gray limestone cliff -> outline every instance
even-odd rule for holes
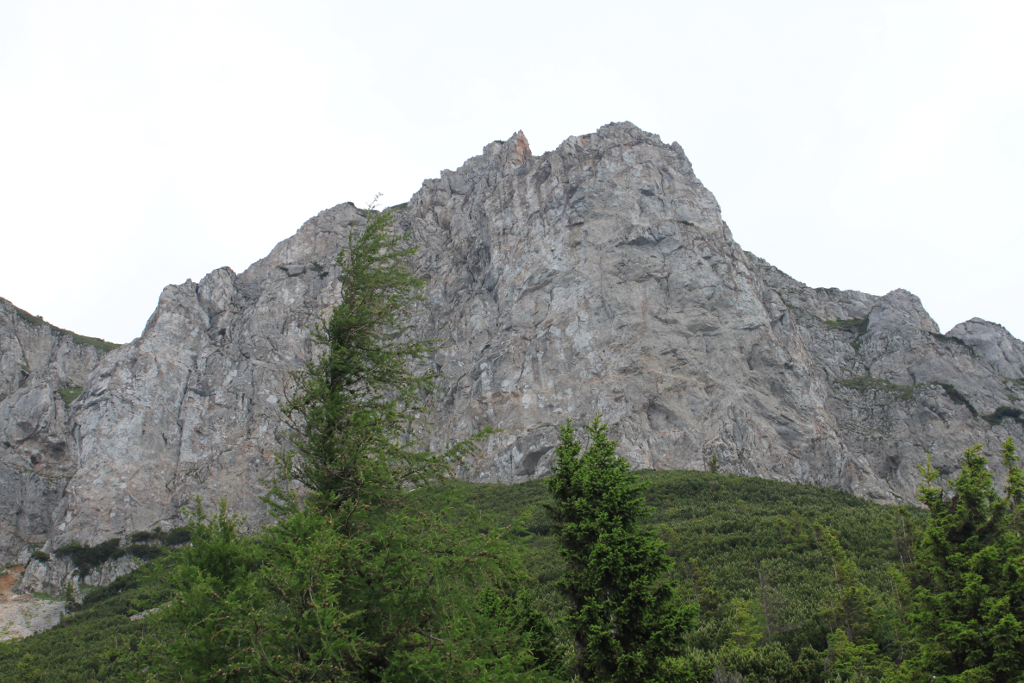
[[[8,564],[26,545],[43,545],[52,534],[52,515],[64,496],[66,483],[77,471],[77,463],[68,448],[68,405],[81,391],[90,373],[103,355],[116,346],[97,339],[85,337],[57,328],[0,298],[0,562]]]
[[[460,438],[485,425],[502,428],[463,475],[475,480],[512,482],[549,473],[558,422],[604,414],[624,454],[638,467],[704,469],[713,456],[729,472],[841,488],[878,501],[913,501],[918,480],[917,466],[930,451],[947,474],[964,447],[982,441],[992,452],[1005,436],[1023,434],[1016,406],[1024,399],[1022,344],[997,325],[973,320],[943,336],[914,295],[900,289],[883,296],[808,288],[743,250],[733,240],[712,194],[700,183],[678,143],[669,145],[629,124],[613,124],[589,136],[570,138],[554,151],[534,158],[522,134],[488,147],[458,170],[425,182],[402,215],[401,224],[422,247],[420,273],[431,278],[428,333],[447,339],[436,361],[450,379],[446,402],[437,413],[439,439]]]
[[[415,333],[444,340],[433,361],[447,375],[432,416],[437,447],[489,425],[501,429],[459,473],[468,480],[514,482],[549,474],[558,423],[604,415],[634,467],[705,469],[712,457],[728,472],[840,488],[880,502],[912,501],[918,481],[917,466],[930,451],[941,471],[951,475],[959,451],[981,441],[992,453],[1006,436],[1023,437],[1024,345],[1000,326],[974,318],[942,335],[915,295],[899,289],[883,296],[806,287],[735,244],[713,195],[701,184],[680,147],[621,122],[566,141],[554,151],[534,157],[523,134],[486,146],[482,155],[425,183],[398,215],[398,225],[420,249],[414,266],[429,282]],[[311,356],[308,327],[339,298],[337,252],[365,218],[349,203],[318,214],[241,275],[221,268],[200,281],[166,288],[141,338],[92,361],[81,396],[66,409],[50,390],[44,433],[53,435],[54,487],[34,494],[54,548],[73,539],[89,543],[181,520],[180,509],[198,494],[210,501],[223,497],[254,526],[265,522],[260,483],[284,437],[278,409],[294,372]]]

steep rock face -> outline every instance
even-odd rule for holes
[[[1011,435],[1020,443],[1022,424],[1011,419],[986,421],[985,417],[1004,405],[1015,405],[1024,400],[1021,383],[1008,380],[958,336],[959,326],[943,336],[914,295],[899,289],[879,298],[831,289],[810,289],[760,261],[766,284],[779,295],[802,330],[815,367],[828,378],[831,393],[826,408],[837,420],[847,453],[869,464],[870,474],[886,494],[880,500],[913,501],[919,480],[917,466],[932,452],[937,467],[946,475],[953,474],[958,456],[969,444],[984,443],[987,453],[996,454],[1000,442]],[[995,458],[991,464],[1000,478],[1004,473]],[[840,480],[837,485],[853,490],[848,481]],[[1018,348],[1021,343],[999,328]],[[856,307],[848,305],[852,298],[859,299]],[[1016,376],[1024,376],[1024,366]]]
[[[52,513],[62,498],[65,484],[77,467],[67,448],[67,404],[85,383],[89,373],[111,345],[74,335],[51,325],[0,298],[0,563],[8,564],[26,544],[43,544],[51,534]]]
[[[450,379],[447,400],[438,413],[438,441],[464,437],[486,424],[504,429],[462,474],[475,480],[512,482],[549,473],[558,423],[569,417],[584,421],[601,412],[612,424],[622,453],[640,468],[703,468],[714,456],[727,472],[840,487],[879,501],[912,500],[925,451],[934,451],[940,467],[950,469],[960,449],[973,442],[995,443],[1021,426],[1013,420],[990,426],[956,401],[968,395],[982,415],[1021,398],[966,341],[943,336],[914,295],[899,289],[883,297],[805,287],[735,245],[713,196],[700,184],[682,150],[628,124],[615,124],[583,138],[570,138],[555,151],[533,158],[521,133],[502,145],[495,142],[457,171],[426,182],[402,216],[402,225],[422,246],[421,274],[431,277],[429,325],[448,342],[436,360]],[[1000,338],[1000,358],[1013,358],[1020,341]]]
[[[735,244],[712,194],[699,182],[682,150],[628,124],[612,124],[535,158],[521,133],[423,185],[399,215],[398,225],[420,247],[415,266],[429,282],[414,333],[445,341],[433,360],[447,375],[435,407],[433,440],[437,447],[489,425],[501,429],[460,472],[467,480],[513,482],[549,474],[559,423],[605,415],[621,450],[637,468],[704,468],[715,457],[724,471],[841,488],[882,502],[913,499],[923,455],[932,451],[941,470],[950,474],[959,451],[981,441],[992,451],[1007,435],[1024,436],[1016,408],[1024,399],[1024,346],[999,326],[974,319],[942,335],[914,295],[899,289],[884,296],[806,287]],[[90,543],[133,531],[181,522],[180,510],[193,496],[227,500],[254,525],[267,520],[258,496],[283,433],[279,409],[293,372],[311,357],[308,326],[339,299],[336,254],[364,217],[349,203],[319,214],[241,275],[222,268],[196,283],[167,287],[142,337],[100,359],[64,424],[71,478],[52,514],[54,548],[73,538]]]
[[[268,520],[259,496],[265,491],[259,480],[272,475],[273,453],[282,450],[280,405],[289,388],[291,374],[312,356],[308,330],[318,315],[331,309],[340,291],[337,267],[333,263],[352,225],[364,222],[352,204],[343,204],[310,220],[292,237],[239,276],[226,267],[208,274],[201,282],[166,287],[141,337],[104,358],[94,371],[70,414],[71,446],[79,465],[54,516],[56,548],[73,538],[88,543],[157,526],[171,526],[181,522],[180,509],[198,494],[210,503],[225,497],[233,511],[246,515],[250,524],[261,525]]]
[[[441,368],[454,379],[450,408],[441,412],[444,438],[462,436],[488,423],[506,430],[489,441],[483,458],[464,473],[469,478],[512,482],[548,472],[557,423],[569,417],[585,420],[598,413],[614,424],[621,452],[640,468],[701,468],[714,455],[730,470],[833,485],[846,462],[833,418],[823,409],[828,386],[813,373],[800,337],[781,338],[762,300],[766,292],[745,254],[733,241],[713,196],[697,180],[682,150],[628,125],[617,125],[582,138],[570,138],[555,151],[534,160],[522,136],[492,147],[457,171],[425,184],[402,217],[417,242],[428,244],[423,272],[437,275],[431,287],[432,320],[448,324],[450,344],[442,353]]]
[[[949,332],[949,336],[959,339],[983,359],[1001,376],[1007,378],[1020,378],[1024,373],[1024,343],[1016,339],[1004,328],[1000,325],[977,318],[958,324]]]

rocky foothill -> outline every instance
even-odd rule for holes
[[[622,454],[638,468],[707,469],[714,458],[721,471],[843,489],[882,503],[913,501],[926,452],[948,476],[965,446],[982,442],[992,454],[1006,437],[1024,438],[1024,345],[997,324],[973,318],[942,334],[914,294],[899,289],[882,296],[806,286],[744,250],[733,240],[714,197],[699,181],[681,147],[621,122],[564,142],[556,150],[534,157],[523,134],[490,145],[460,168],[429,180],[398,212],[397,226],[419,247],[415,268],[429,281],[414,333],[444,340],[433,361],[446,376],[432,418],[436,448],[490,425],[498,429],[459,474],[472,481],[517,482],[549,474],[559,423],[605,415]],[[199,281],[166,287],[141,337],[112,351],[55,328],[0,301],[0,558],[9,563],[31,545],[50,551],[74,540],[88,544],[182,521],[181,509],[198,495],[211,502],[223,498],[253,526],[268,520],[259,497],[285,433],[278,408],[290,390],[291,374],[312,356],[308,327],[339,299],[337,253],[366,217],[350,203],[323,211],[242,274],[223,267]],[[997,480],[1005,474],[993,459]]]

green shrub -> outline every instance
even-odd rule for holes
[[[824,322],[829,329],[853,333],[856,336],[860,336],[866,333],[868,325],[868,317],[838,320],[825,320]]]
[[[166,546],[174,546],[183,545],[189,543],[191,539],[191,533],[188,527],[182,526],[165,532],[161,532],[160,541]]]
[[[135,557],[143,561],[150,561],[162,555],[168,551],[163,547],[159,545],[141,544],[134,544],[119,550],[119,554],[128,555]]]
[[[31,555],[31,559],[41,562],[46,563],[51,559],[49,554],[39,550],[35,550]]]
[[[176,558],[170,556],[140,568],[106,586],[93,589],[84,596],[82,604],[70,607],[74,610],[54,627],[26,638],[0,642],[0,681],[16,683],[34,679],[40,683],[85,683],[129,680],[132,673],[130,658],[150,620],[129,621],[129,616],[166,604],[172,598],[172,588],[167,580]],[[37,663],[32,678],[24,678],[25,670],[17,668],[24,661]],[[55,599],[51,596],[36,595],[36,600]]]
[[[159,540],[158,533],[154,533],[153,531],[140,531],[134,533],[130,536],[130,540],[133,544],[142,543]]]
[[[667,551],[677,559],[673,577],[681,583],[680,599],[700,604],[699,629],[688,637],[689,651],[676,661],[678,680],[708,681],[719,670],[744,676],[744,681],[834,682],[838,671],[825,675],[826,658],[833,662],[828,621],[820,616],[834,590],[834,564],[818,546],[812,529],[815,523],[832,528],[876,600],[873,638],[883,655],[895,661],[907,635],[899,631],[900,606],[891,583],[890,569],[901,564],[900,544],[919,530],[927,514],[920,509],[879,505],[837,490],[730,475],[688,471],[638,471],[637,476],[650,484],[645,496],[653,512],[648,524],[668,546]],[[48,662],[42,683],[73,681],[122,681],[139,662],[127,663],[143,632],[157,629],[161,620],[156,615],[131,623],[127,616],[168,603],[174,586],[168,567],[180,561],[181,551],[165,550],[163,556],[106,586],[89,592],[72,617],[54,628],[20,641],[0,643],[0,682],[27,652]],[[553,642],[567,642],[566,629],[556,622],[569,608],[554,586],[565,570],[542,507],[550,499],[543,479],[515,485],[451,483],[468,506],[454,505],[448,513],[447,524],[464,525],[489,538],[503,534],[522,557],[533,586],[534,605],[556,623]],[[153,530],[132,535],[132,545],[159,540],[165,544],[180,528],[166,532]],[[270,549],[250,546],[268,560]],[[273,567],[251,565],[259,573],[269,572]],[[239,575],[239,581],[252,581],[256,574]],[[282,580],[293,581],[292,575],[281,573]],[[749,646],[738,652],[737,640]],[[416,493],[431,496],[424,488]]]
[[[92,346],[100,350],[105,352],[120,348],[120,344],[109,342],[99,338],[84,336],[76,333],[55,328],[64,333],[70,334],[74,343],[81,346],[86,345]]]
[[[929,509],[929,523],[915,549],[914,565],[909,575],[915,596],[910,619],[918,647],[916,655],[904,662],[905,681],[1020,681],[1024,672],[1024,655],[1020,626],[1024,621],[1024,605],[1021,600],[1021,569],[1024,565],[1024,547],[1021,543],[1019,511],[1024,499],[1024,477],[1013,439],[1007,438],[1002,445],[1001,459],[1008,473],[1001,492],[997,489],[980,443],[965,450],[958,463],[959,475],[952,481],[943,481],[930,456],[922,468],[918,499]]]
[[[911,400],[918,385],[901,385],[890,382],[886,380],[874,378],[869,376],[859,376],[846,379],[841,379],[836,382],[841,385],[848,388],[863,392],[873,391],[874,392],[882,391],[894,394],[898,400]]]
[[[887,658],[898,651],[897,618],[889,571],[907,557],[906,544],[925,517],[920,509],[880,505],[837,490],[739,476],[691,471],[639,471],[639,479],[651,482],[645,497],[653,512],[648,523],[668,545],[668,553],[676,558],[675,577],[682,587],[680,598],[698,602],[701,609],[699,628],[688,637],[689,646],[714,653],[735,638],[738,600],[742,603],[762,647],[776,642],[786,650],[799,671],[818,666],[800,652],[807,647],[826,656],[830,628],[822,612],[832,590],[833,565],[813,534],[814,523],[831,528],[858,568],[863,583],[881,602],[872,635]],[[535,511],[549,500],[543,479],[514,485],[460,483],[468,502],[492,523],[490,529],[507,529],[523,550],[527,572],[537,580],[536,604],[555,621],[568,612],[568,605],[554,587],[565,568],[549,530],[539,524]],[[795,680],[825,680],[810,674],[794,673]],[[714,659],[715,665],[729,663]]]
[[[15,306],[16,315],[21,319],[31,326],[36,327],[46,324],[42,317],[33,315]]]
[[[158,527],[152,531],[142,531],[133,533],[130,538],[131,545],[120,547],[120,539],[114,538],[94,546],[84,545],[74,541],[56,550],[55,555],[69,558],[80,571],[81,578],[89,575],[93,569],[107,561],[129,555],[145,562],[158,558],[166,552],[165,546],[178,546],[189,542],[190,532],[186,527],[179,527],[163,533]]]
[[[114,537],[95,546],[83,545],[76,541],[70,543],[54,551],[57,556],[69,558],[80,571],[80,576],[85,577],[97,566],[114,557],[120,556],[119,549],[120,539]]]
[[[174,546],[183,545],[190,542],[190,533],[188,527],[182,526],[164,532],[160,527],[156,527],[152,530],[148,531],[140,531],[133,533],[130,537],[131,544],[159,543],[165,546]]]
[[[1024,425],[1023,412],[1019,409],[1006,406],[1000,406],[991,414],[980,416],[990,424],[995,425],[1001,424],[1004,419],[1010,419]]]
[[[66,406],[69,405],[82,394],[83,387],[75,385],[71,387],[57,389]]]
[[[48,326],[53,332],[59,335],[69,335],[74,343],[78,345],[87,345],[92,346],[102,351],[106,352],[120,347],[120,345],[97,338],[78,334],[71,331],[56,327],[47,322],[40,316],[35,316],[15,306],[15,311],[17,316],[32,327]]]
[[[970,351],[972,350],[966,342],[959,338],[954,336],[949,336],[938,333],[930,332],[931,336],[938,341],[954,343],[964,347]]]

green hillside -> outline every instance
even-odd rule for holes
[[[900,564],[899,546],[904,548],[904,559],[910,560],[906,547],[913,530],[924,523],[925,511],[879,505],[836,490],[743,477],[688,471],[643,471],[639,477],[648,483],[647,501],[653,510],[649,525],[657,529],[676,561],[675,576],[688,598],[701,604],[701,626],[692,637],[693,646],[712,650],[725,644],[744,613],[757,643],[781,642],[795,657],[803,646],[824,650],[829,626],[822,613],[832,584],[832,561],[817,545],[813,524],[832,528],[858,566],[862,579],[882,604],[882,613],[892,610],[890,568]],[[538,580],[544,610],[556,617],[564,607],[551,583],[562,573],[556,545],[550,536],[543,506],[548,497],[543,480],[514,486],[464,484],[469,502],[497,524],[510,526],[522,546],[529,573]],[[892,644],[890,632],[874,634],[883,646]]]
[[[0,643],[0,681],[23,683],[110,681],[123,680],[125,671],[125,655],[138,644],[147,627],[145,620],[130,621],[129,617],[167,602],[172,596],[171,589],[165,581],[167,574],[173,570],[175,556],[171,555],[146,565],[104,587],[94,589],[86,595],[82,604],[56,627],[21,640],[13,640]]]
[[[834,629],[825,613],[833,581],[833,560],[819,548],[813,525],[833,528],[876,603],[872,637],[887,655],[896,656],[900,646],[897,636],[899,612],[889,568],[901,564],[900,551],[913,529],[923,524],[924,512],[878,505],[838,491],[735,476],[683,471],[639,473],[649,486],[647,498],[653,512],[649,522],[668,545],[683,599],[700,603],[700,625],[690,636],[690,647],[707,655],[705,665],[715,666],[714,653],[728,650],[733,658],[786,658],[820,668],[807,649],[820,653],[827,649],[826,635]],[[105,587],[93,590],[74,614],[57,627],[24,640],[0,644],[0,681],[83,681],[122,680],[125,656],[146,632],[148,618],[130,622],[130,615],[161,605],[171,598],[166,576],[174,569],[177,554],[170,554]],[[457,511],[488,535],[506,534],[512,552],[521,553],[527,575],[534,581],[535,604],[557,624],[566,607],[553,585],[563,569],[543,506],[549,497],[543,480],[516,485],[454,484],[465,506]],[[746,668],[749,681],[752,669],[764,663],[759,660]]]

